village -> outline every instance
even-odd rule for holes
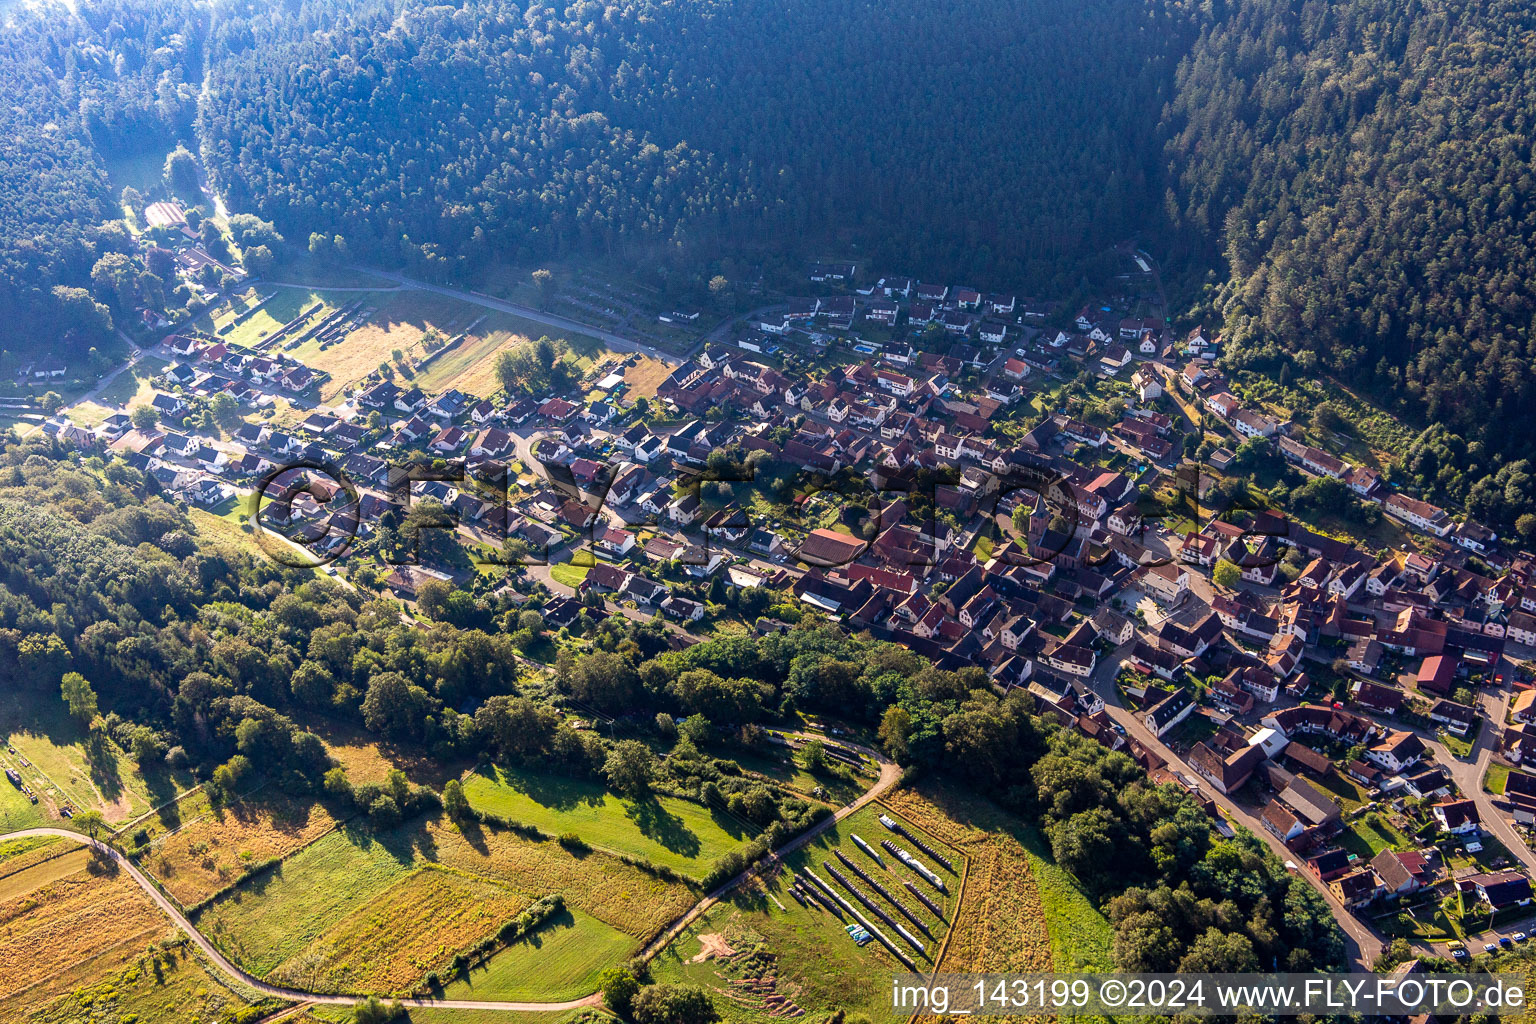
[[[1536,558],[1504,548],[1491,530],[1393,489],[1376,467],[1347,461],[1271,410],[1238,399],[1218,366],[1219,334],[1169,328],[1157,279],[1140,253],[1128,251],[1117,291],[1080,308],[867,272],[853,263],[817,263],[806,271],[807,292],[733,320],[677,356],[642,346],[602,353],[561,393],[430,391],[382,366],[321,402],[330,375],[290,354],[297,344],[244,345],[184,327],[160,340],[150,419],[126,408],[84,427],[61,411],[42,426],[61,441],[138,469],[168,496],[275,535],[328,576],[385,589],[409,607],[427,580],[517,592],[554,629],[576,629],[610,614],[664,619],[680,644],[725,627],[781,631],[808,614],[904,644],[947,668],[980,667],[1000,690],[1025,689],[1041,712],[1131,756],[1156,777],[1194,792],[1223,828],[1248,827],[1323,891],[1360,951],[1399,937],[1461,957],[1520,941],[1532,924],[1536,776],[1520,767],[1536,755]],[[1399,545],[1374,546],[1242,498],[1246,467],[1264,458],[1297,480],[1338,480],[1358,507],[1379,510]],[[368,319],[360,301],[283,325],[287,340],[341,346]],[[418,538],[403,557],[381,546],[431,518],[457,540],[451,556]],[[240,416],[219,430],[203,415],[227,394]],[[279,426],[270,417],[276,400],[299,412]],[[645,363],[664,367],[645,387],[635,371]]]

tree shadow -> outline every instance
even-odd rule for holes
[[[426,827],[427,815],[419,815],[393,826],[380,826],[366,819],[346,823],[340,830],[349,843],[361,850],[367,851],[377,847],[400,864],[408,866],[415,864],[418,860],[435,862],[439,859],[436,841]]]
[[[180,826],[182,820],[179,805],[176,799],[181,794],[181,789],[165,768],[159,767],[151,770],[142,770],[141,774],[151,806],[159,808],[158,818],[167,829],[174,829]]]
[[[492,766],[482,766],[477,772],[495,783],[523,795],[544,807],[559,811],[570,811],[582,806],[600,807],[608,797],[606,789],[597,784],[530,771],[503,769]]]
[[[712,806],[708,808],[713,822],[720,828],[734,839],[741,840],[755,837],[762,829],[750,828],[741,820],[731,815],[720,808]]]
[[[110,741],[104,733],[93,730],[82,745],[90,778],[93,784],[107,800],[115,801],[123,794],[124,788],[115,752]]]
[[[458,823],[460,834],[468,845],[479,855],[486,858],[491,854],[485,831],[480,822],[471,818],[467,818]]]
[[[626,806],[626,811],[643,835],[656,841],[670,851],[686,857],[697,857],[702,849],[702,843],[696,834],[691,831],[679,816],[668,811],[654,796],[643,800],[630,802]]]

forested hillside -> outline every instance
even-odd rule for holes
[[[103,254],[129,252],[133,242],[118,220],[123,214],[110,190],[103,158],[164,144],[192,127],[203,59],[202,38],[208,13],[190,4],[106,0],[82,6],[80,18],[55,10],[11,12],[14,20],[0,31],[0,149],[0,352],[35,358],[41,340],[72,359],[107,339],[114,324],[109,310],[90,296],[92,267]]]
[[[237,206],[253,208],[290,234],[315,223],[406,261],[473,266],[493,257],[527,257],[576,248],[612,250],[629,242],[716,245],[727,230],[814,246],[844,228],[903,265],[1004,283],[1055,273],[1133,229],[1153,196],[1150,140],[1177,36],[1165,18],[1105,0],[1088,3],[975,1],[963,11],[927,0],[895,7],[858,0],[799,5],[753,0],[544,5],[482,0],[459,9],[388,3],[310,3],[299,18],[250,19],[220,34],[229,56],[216,65],[200,124],[213,171]]]
[[[1303,374],[1317,367],[1386,394],[1413,418],[1446,425],[1410,451],[1406,478],[1452,498],[1472,498],[1472,511],[1505,525],[1530,506],[1528,465],[1473,489],[1500,457],[1518,459],[1528,452],[1536,418],[1536,341],[1530,331],[1536,301],[1536,181],[1529,162],[1536,118],[1536,6],[1522,0],[1310,3],[1259,0],[1220,6],[1178,72],[1176,98],[1167,116],[1169,181],[1186,235],[1224,256],[1231,278],[1223,303],[1234,362],[1276,370],[1287,361]]]

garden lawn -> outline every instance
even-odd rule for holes
[[[1483,781],[1483,788],[1488,792],[1495,795],[1504,795],[1510,769],[1502,765],[1490,764]]]
[[[576,565],[568,563],[562,563],[550,567],[551,578],[556,582],[562,585],[573,589],[577,587],[583,582],[590,571],[590,567]]]
[[[734,818],[691,801],[662,796],[639,802],[622,798],[596,783],[521,770],[485,767],[467,779],[463,788],[473,807],[555,834],[574,833],[593,847],[640,857],[696,877],[704,875],[716,858],[744,844],[754,834]]]

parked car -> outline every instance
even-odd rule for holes
[[[1468,952],[1463,946],[1456,946],[1449,951],[1453,959],[1462,960],[1468,957]]]
[[[1528,939],[1527,933],[1518,930],[1513,936],[1514,941],[1518,943],[1524,942]]]
[[[1504,936],[1499,938],[1499,946],[1506,948],[1511,948],[1513,944],[1512,938]]]
[[[1496,951],[1498,947],[1496,943],[1490,943],[1485,943],[1483,948],[1485,953],[1491,953]]]

